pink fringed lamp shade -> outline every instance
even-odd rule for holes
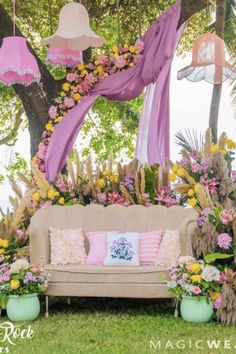
[[[191,81],[196,82],[203,80],[215,84],[219,84],[228,79],[232,80],[236,79],[236,68],[226,61],[225,56],[225,48],[223,40],[214,33],[206,33],[197,38],[197,39],[194,43],[192,53],[192,61],[191,65],[184,68],[178,72],[178,79],[180,80],[186,78]]]
[[[38,65],[36,60],[29,50],[26,43],[26,39],[24,37],[14,36],[6,37],[3,39],[3,43],[0,49],[0,82],[6,85],[10,85],[18,83],[27,86],[34,82],[39,82],[41,76]]]
[[[48,48],[47,59],[47,64],[54,65],[52,66],[60,65],[60,66],[73,68],[75,67],[83,61],[82,57],[82,53],[81,51],[77,51],[66,48],[60,48],[50,47]]]

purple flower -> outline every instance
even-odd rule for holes
[[[214,305],[213,303],[215,309],[219,309],[221,306],[222,302],[220,297],[219,297],[214,301]]]
[[[97,199],[99,203],[104,203],[108,200],[107,199],[106,193],[98,193],[97,195]]]
[[[217,238],[217,245],[221,248],[228,250],[230,247],[232,243],[232,237],[230,236],[226,233],[221,233],[223,234],[219,234]]]
[[[208,216],[213,214],[213,212],[210,208],[207,208],[203,209],[203,210],[199,216],[197,220],[198,226],[201,227],[208,221]]]
[[[126,61],[124,57],[122,56],[118,56],[115,60],[116,67],[120,69],[124,67],[126,65]]]
[[[125,176],[125,180],[124,183],[125,187],[131,191],[134,191],[134,180],[135,178],[133,174],[129,173]]]

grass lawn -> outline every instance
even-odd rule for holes
[[[103,299],[72,299],[71,305],[67,305],[65,298],[55,299],[50,303],[50,317],[45,319],[43,312],[39,319],[31,324],[34,334],[33,339],[16,339],[16,346],[9,346],[10,353],[25,354],[89,354],[98,353],[117,354],[180,353],[188,354],[193,353],[213,354],[218,353],[236,353],[233,347],[236,343],[236,332],[235,327],[223,326],[214,322],[205,325],[199,324],[190,324],[178,319],[173,318],[173,308],[170,301],[158,301]],[[219,350],[207,348],[206,340],[232,340],[231,349],[224,349],[222,342]],[[190,348],[190,342],[203,339],[203,349]],[[186,349],[176,349],[176,343],[179,339],[185,341]],[[150,340],[155,344],[159,338],[161,342],[161,348],[150,348]],[[164,349],[168,339],[172,344],[174,348]],[[4,322],[5,317],[0,322]],[[24,324],[23,328],[28,327]]]

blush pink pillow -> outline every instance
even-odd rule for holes
[[[139,241],[139,259],[141,264],[154,265],[157,255],[159,251],[162,239],[163,231],[161,230],[157,230],[153,231],[141,234]]]
[[[54,265],[78,264],[85,264],[86,254],[84,244],[84,237],[81,229],[73,229],[61,230],[54,228],[49,228],[50,234],[51,258],[51,264]]]
[[[106,255],[107,249],[106,232],[101,232],[97,231],[99,232],[90,232],[86,234],[86,236],[89,242],[89,251],[88,255],[86,259],[86,264],[89,265],[103,265],[104,260]]]
[[[180,255],[180,249],[179,232],[176,230],[166,230],[164,233],[159,252],[157,255],[155,262],[155,265],[161,266],[163,267],[170,268],[176,264],[177,260]]]

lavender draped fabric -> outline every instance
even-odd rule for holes
[[[133,99],[139,96],[142,92],[145,86],[156,82],[160,75],[164,75],[162,69],[166,67],[166,63],[172,59],[176,40],[177,27],[180,16],[181,8],[180,2],[177,2],[168,9],[148,30],[144,35],[142,39],[144,42],[144,50],[142,58],[134,67],[128,70],[116,73],[103,79],[93,87],[88,96],[84,97],[77,106],[75,106],[57,126],[51,138],[46,155],[46,175],[49,180],[55,180],[56,176],[63,169],[67,157],[70,153],[86,114],[89,109],[98,96],[103,96],[110,100],[119,101],[125,101]],[[156,132],[160,127],[163,135],[164,127],[158,121],[165,115],[169,116],[168,109],[168,93],[169,79],[167,83],[164,76],[162,81],[158,80],[163,88],[162,93],[161,105],[158,116],[153,114],[150,119],[150,125],[154,125],[154,129],[155,133],[151,133],[151,129],[149,129],[149,147],[150,163],[158,158],[156,156],[158,148],[156,140],[157,136]]]
[[[165,166],[170,155],[169,112],[169,90],[171,66],[174,54],[175,51],[184,29],[185,25],[184,23],[179,29],[176,35],[176,40],[172,55],[166,62],[160,73],[160,74],[155,84],[150,84],[148,87],[146,92],[138,130],[135,156],[139,161],[139,163],[143,165],[147,164],[152,164],[158,162],[161,166]]]

